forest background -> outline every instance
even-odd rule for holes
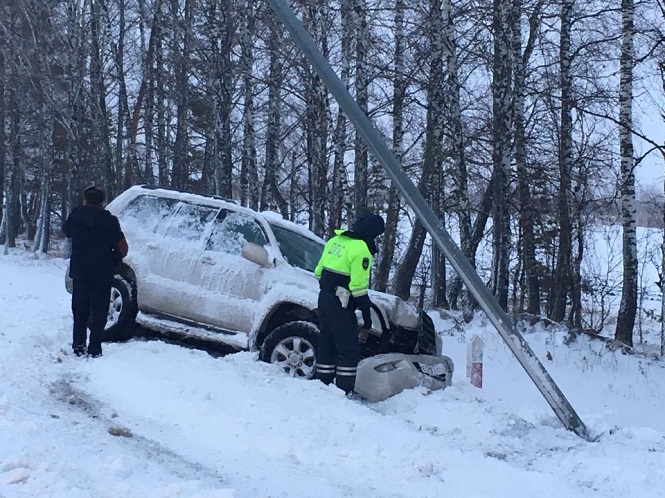
[[[608,333],[606,320],[591,320],[590,297],[604,291],[622,296],[611,336],[632,347],[640,300],[637,226],[663,228],[663,172],[657,171],[638,189],[634,171],[648,160],[656,171],[665,166],[665,1],[497,0],[336,0],[298,0],[290,3],[359,104],[384,135],[396,156],[506,310],[538,316],[597,333]],[[475,304],[367,148],[265,2],[246,0],[2,0],[0,7],[0,240],[6,253],[22,236],[38,254],[48,252],[69,210],[80,202],[82,189],[93,182],[105,188],[109,200],[133,184],[146,183],[223,196],[258,210],[275,210],[324,237],[368,207],[388,220],[372,278],[375,289],[390,291],[423,307],[462,309],[469,318]],[[622,278],[619,289],[589,278],[580,267],[597,226],[620,225]],[[662,273],[665,250],[650,259]],[[479,256],[480,246],[487,246],[489,258]]]

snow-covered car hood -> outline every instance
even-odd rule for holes
[[[420,322],[419,315],[413,307],[397,296],[381,292],[370,290],[369,293],[370,299],[386,313],[389,322],[405,328],[415,330],[419,328]]]

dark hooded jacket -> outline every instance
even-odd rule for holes
[[[114,265],[117,260],[116,252],[118,244],[124,237],[118,219],[106,210],[101,207],[93,205],[83,205],[73,209],[63,227],[63,231],[67,237],[72,238],[72,247],[70,269],[70,277],[74,279],[83,279],[95,281],[111,281]]]

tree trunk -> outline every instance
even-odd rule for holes
[[[233,89],[234,81],[233,66],[231,61],[236,21],[232,14],[233,8],[228,0],[224,0],[221,4],[220,13],[222,17],[220,21],[220,33],[219,50],[215,58],[215,66],[218,72],[214,80],[217,87],[215,91],[215,126],[215,187],[217,195],[228,198],[233,198],[233,173],[231,116],[233,105]]]
[[[150,184],[155,183],[156,174],[153,162],[155,152],[154,151],[155,104],[156,90],[156,81],[159,70],[155,63],[158,56],[157,52],[161,46],[162,32],[162,0],[156,0],[152,19],[147,52],[143,64],[143,80],[142,85],[145,89],[145,95],[143,101],[143,117],[145,142],[144,149],[144,161],[143,180]]]
[[[265,172],[260,204],[260,210],[266,210],[278,208],[284,218],[289,219],[288,204],[280,192],[277,183],[277,176],[282,161],[279,155],[279,146],[282,132],[281,107],[281,95],[284,78],[284,71],[282,59],[282,54],[278,51],[284,40],[280,26],[274,25],[278,20],[272,19],[270,25],[270,43],[268,89],[268,100],[267,104],[268,110],[265,151]]]
[[[304,123],[306,139],[306,150],[307,162],[310,173],[309,177],[310,185],[309,191],[310,201],[309,209],[310,215],[310,229],[319,236],[325,236],[325,225],[326,191],[328,182],[327,167],[327,139],[329,115],[328,101],[326,88],[321,79],[306,61],[303,61],[304,69],[305,103],[306,107]],[[328,57],[326,28],[323,22],[322,4],[312,3],[305,6],[305,24],[308,31],[312,34],[324,57]]]
[[[435,196],[441,196],[440,187],[434,188],[435,176],[440,174],[442,163],[442,143],[444,127],[445,107],[445,95],[443,61],[444,53],[442,37],[444,30],[441,6],[441,0],[430,0],[427,27],[427,35],[430,49],[428,56],[430,60],[427,87],[427,108],[425,138],[425,146],[423,160],[422,174],[418,187],[422,194],[432,202]],[[409,299],[411,292],[411,287],[418,262],[422,253],[425,237],[427,233],[420,221],[416,221],[406,253],[396,272],[395,294],[405,300]]]
[[[20,142],[20,120],[18,98],[16,92],[16,85],[15,83],[9,92],[9,126],[10,134],[9,141],[11,145],[11,159],[5,163],[5,179],[4,187],[5,209],[3,216],[4,254],[8,254],[8,249],[16,247],[16,240],[18,229],[18,225],[17,218],[19,205],[17,183],[18,171],[19,173],[22,148]],[[13,82],[16,83],[16,77]]]
[[[48,252],[50,233],[51,200],[52,182],[52,167],[54,154],[54,150],[52,146],[54,134],[53,119],[46,105],[43,105],[42,116],[42,128],[40,131],[40,138],[42,154],[40,173],[40,186],[36,232],[33,247],[33,251],[45,254]]]
[[[242,121],[243,125],[243,137],[241,167],[241,191],[240,195],[241,205],[248,206],[253,209],[258,209],[258,204],[260,192],[260,185],[258,179],[255,120],[254,88],[253,79],[254,54],[253,49],[255,25],[255,12],[252,0],[248,0],[243,6],[244,18],[240,33],[241,53],[239,65],[243,84],[243,91],[244,101]]]
[[[332,183],[329,219],[327,235],[332,235],[334,229],[342,226],[342,213],[345,201],[348,194],[347,189],[345,155],[348,147],[347,124],[347,118],[344,112],[338,106],[338,110],[333,139],[333,170],[331,182]],[[351,0],[342,0],[340,5],[342,29],[340,78],[347,88],[349,87],[350,75],[350,61],[352,57],[352,42],[354,29]]]
[[[561,321],[565,320],[567,302],[570,290],[571,274],[572,234],[572,226],[570,217],[569,194],[571,178],[573,150],[572,123],[572,111],[573,101],[570,68],[572,58],[571,47],[571,17],[574,4],[574,0],[563,0],[561,8],[561,27],[559,52],[561,99],[558,162],[559,168],[558,215],[559,229],[557,260],[548,308],[548,317],[555,321]]]
[[[633,70],[635,63],[633,48],[635,31],[634,24],[635,9],[633,0],[622,0],[621,4],[622,12],[622,43],[620,63],[619,120],[621,179],[621,210],[623,230],[623,278],[622,293],[615,335],[615,339],[629,346],[633,346],[633,331],[635,322],[637,306],[637,280],[638,270],[636,228],[636,205],[633,144],[632,139],[632,130]]]
[[[354,0],[355,25],[357,34],[356,41],[356,55],[355,78],[356,101],[361,110],[367,115],[368,109],[368,85],[367,62],[369,43],[369,31],[366,0]],[[356,133],[354,145],[354,210],[356,216],[368,207],[367,203],[368,195],[368,152],[366,144],[360,135]]]
[[[541,1],[534,8],[529,20],[530,31],[525,50],[522,52],[522,38],[521,23],[516,21],[513,37],[515,115],[515,158],[517,177],[517,187],[519,202],[519,225],[521,238],[520,251],[523,279],[525,288],[521,295],[526,294],[526,312],[535,315],[540,315],[540,286],[537,271],[536,248],[534,228],[536,214],[534,208],[530,185],[531,179],[527,160],[525,128],[525,67],[530,58],[534,48],[536,31],[540,20]],[[518,16],[522,9],[522,0],[515,0],[514,10]],[[520,306],[523,306],[523,299],[520,299]]]
[[[3,230],[1,229],[4,212],[4,192],[6,161],[6,107],[7,105],[5,91],[6,66],[5,57],[5,52],[7,45],[5,30],[0,29],[0,232]],[[7,18],[6,9],[4,5],[0,9],[1,18]]]
[[[93,146],[99,155],[102,169],[103,184],[109,197],[113,198],[116,191],[116,177],[110,140],[110,121],[106,101],[106,88],[104,82],[103,65],[100,47],[100,32],[99,25],[101,18],[100,0],[90,0],[90,43],[90,77],[92,93],[92,112],[94,140]]]
[[[450,309],[446,294],[447,287],[446,282],[446,268],[445,259],[443,253],[437,245],[433,243],[432,248],[431,274],[432,296],[432,306],[436,308]],[[444,185],[442,164],[439,164],[433,174],[432,189],[432,208],[439,216],[440,223],[445,226],[445,216],[443,210]]]
[[[492,213],[493,222],[492,239],[493,256],[492,261],[492,290],[502,308],[507,311],[509,282],[509,259],[511,243],[510,238],[510,174],[512,147],[511,131],[512,127],[511,121],[513,102],[511,85],[512,77],[512,32],[514,21],[511,0],[494,0],[493,15],[493,33],[494,41],[492,90],[493,102],[493,143],[494,199]]]
[[[660,279],[662,288],[663,282],[663,276],[665,273],[665,234],[664,232],[661,247],[661,272]],[[661,357],[665,356],[665,319],[661,319],[660,353]],[[660,66],[660,71],[661,73],[663,93],[665,94],[665,61],[663,61]],[[661,317],[665,317],[665,291],[661,291]],[[662,217],[663,226],[665,226],[665,206],[663,206]],[[665,162],[665,151],[661,150],[661,155],[664,162]],[[665,195],[665,179],[663,182],[663,192]],[[663,112],[661,117],[665,122],[665,112]],[[665,18],[665,10],[663,13]]]
[[[174,31],[174,41],[173,46],[176,52],[175,83],[174,89],[176,104],[176,135],[174,145],[172,175],[172,187],[186,189],[189,182],[189,124],[188,120],[189,98],[189,86],[188,82],[190,67],[192,28],[194,5],[196,0],[184,0],[184,14],[182,22],[174,21],[177,27]],[[180,19],[178,8],[179,0],[172,0],[172,10],[173,20]],[[182,49],[180,49],[180,39],[182,39]]]
[[[404,300],[408,300],[411,296],[411,288],[417,265],[421,255],[427,232],[418,218],[414,224],[413,230],[406,249],[405,254],[395,273],[393,293]]]
[[[404,19],[406,7],[406,0],[396,0],[395,5],[394,32],[395,39],[393,91],[392,100],[392,150],[397,161],[401,163],[403,156],[404,126],[404,101],[407,85],[405,74],[405,41]],[[388,206],[386,214],[386,222],[382,248],[374,285],[377,290],[386,292],[394,259],[397,240],[397,227],[400,203],[397,189],[393,186],[391,180],[391,187],[388,194]]]
[[[459,67],[457,42],[455,38],[451,2],[447,0],[445,6],[445,27],[444,46],[446,50],[446,79],[448,98],[448,139],[451,145],[452,175],[453,190],[452,197],[454,203],[452,207],[457,217],[460,236],[460,247],[465,256],[471,261],[475,259],[471,251],[471,204],[469,198],[468,174],[464,148],[464,133],[462,124],[461,97],[461,88],[458,75]],[[449,288],[449,306],[457,308],[457,301],[463,285],[460,278],[457,274]]]

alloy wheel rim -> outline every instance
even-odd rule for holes
[[[112,286],[111,290],[109,308],[106,327],[107,329],[114,325],[118,323],[122,310],[123,306],[123,302],[122,295],[118,289]]]
[[[315,367],[315,351],[313,346],[310,341],[300,336],[292,336],[282,339],[276,346],[271,355],[270,361],[279,366],[288,374],[292,377],[304,377],[309,378],[313,375]]]

